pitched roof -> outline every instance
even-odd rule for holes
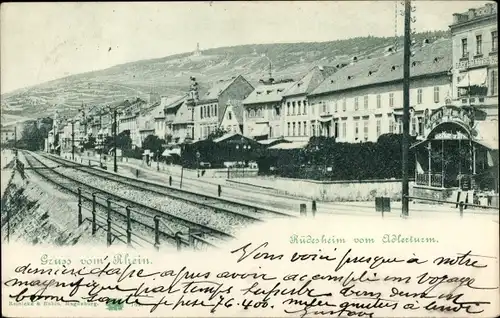
[[[310,95],[316,95],[355,88],[370,85],[402,80],[403,78],[403,52],[401,51],[391,55],[363,60],[357,62],[340,69],[321,83],[318,87],[311,92]],[[451,39],[443,39],[435,42],[424,47],[416,48],[415,53],[410,60],[410,77],[435,74],[449,71],[452,67],[452,46]]]
[[[264,85],[257,86],[254,90],[243,102],[243,104],[252,104],[272,102],[277,102],[281,101],[283,95],[288,88],[290,88],[293,83],[287,82],[288,83],[283,83]]]
[[[182,104],[177,112],[173,121],[173,124],[186,124],[184,123],[192,122],[192,112],[189,111],[186,103],[182,103]]]
[[[243,124],[243,101],[239,100],[229,100],[224,111],[224,116],[225,116],[227,111],[229,108],[230,105],[231,107],[231,109],[235,117],[239,124]]]
[[[200,95],[200,100],[202,101],[207,100],[205,101],[217,99],[221,93],[227,89],[239,76],[238,76],[228,80],[221,80],[217,82],[210,88],[209,88],[207,92],[202,95]]]
[[[312,91],[327,78],[333,74],[334,74],[337,69],[332,66],[316,66],[301,78],[297,81],[287,90],[283,96],[290,96],[310,93]]]
[[[188,95],[185,95],[167,104],[165,104],[165,110],[177,107],[183,103],[186,100],[187,96]]]

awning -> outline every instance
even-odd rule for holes
[[[56,146],[55,149],[59,149],[61,145],[60,144]]]
[[[293,142],[289,143],[281,143],[270,147],[267,149],[299,149],[304,148],[307,146],[308,142]]]
[[[263,136],[268,134],[268,126],[266,125],[258,125],[251,131],[250,136],[254,137]]]
[[[325,117],[320,117],[318,120],[321,122],[326,122],[331,121],[333,117],[330,115]]]
[[[167,157],[171,156],[171,155],[170,151],[172,150],[166,149],[162,154],[162,156]]]
[[[457,87],[462,88],[466,88],[470,86],[484,86],[486,85],[487,75],[487,71],[486,67],[481,69],[477,69],[468,71],[467,73],[460,81],[457,85]]]
[[[162,154],[162,156],[168,157],[169,156],[176,155],[180,156],[181,154],[181,149],[179,148],[175,148],[173,149],[166,149]]]

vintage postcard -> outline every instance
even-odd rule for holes
[[[10,3],[1,4],[1,162],[2,316],[7,317],[493,317],[500,315],[499,268],[498,37],[497,3],[490,1],[346,1]]]

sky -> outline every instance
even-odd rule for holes
[[[291,1],[267,2],[211,2],[116,3],[112,2],[94,3],[2,3],[1,8],[0,23],[1,65],[1,94],[8,92],[74,74],[102,69],[115,65],[145,59],[162,57],[174,54],[193,51],[199,42],[201,49],[247,44],[326,41],[362,36],[393,36],[395,32],[395,5],[401,12],[404,8],[401,1],[314,1],[307,2]],[[416,19],[413,28],[418,32],[429,30],[447,30],[454,12],[465,12],[468,8],[481,6],[488,1],[412,1],[416,9],[413,14]],[[402,35],[403,17],[398,16],[398,33]]]

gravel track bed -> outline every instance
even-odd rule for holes
[[[146,246],[154,244],[154,221],[152,215],[146,216],[144,212],[138,214],[137,210],[131,209],[131,216],[132,244],[136,247]],[[119,238],[126,241],[126,230],[127,225],[125,208],[115,205],[113,200],[111,206],[113,210],[110,216],[112,223],[111,224],[113,231],[118,231],[125,236]],[[98,228],[103,227],[106,231],[107,207],[106,197],[96,194],[96,220],[98,224]],[[91,222],[92,218],[92,207],[91,194],[82,189],[84,198],[82,201],[82,211],[83,217],[87,219]],[[66,186],[70,184],[74,184],[74,182],[60,176],[47,168],[39,172],[60,184],[64,184]],[[163,233],[169,232],[160,222],[160,245],[169,244],[175,247],[176,241]],[[174,232],[180,231],[185,234],[189,230],[186,226],[173,222],[165,221]],[[221,240],[210,236],[203,238],[215,245],[220,244]],[[42,166],[33,159],[31,161],[34,167]],[[50,161],[40,158],[44,164],[50,164]],[[98,205],[102,203],[105,207]]]
[[[136,184],[141,187],[150,189],[156,191],[165,192],[169,192],[178,197],[203,204],[209,204],[217,208],[232,211],[238,211],[238,213],[244,214],[256,218],[263,219],[281,217],[279,218],[287,217],[284,215],[278,215],[269,211],[255,210],[255,208],[242,205],[235,203],[226,202],[216,199],[206,199],[196,194],[187,193],[174,188],[166,188],[166,186],[145,183],[134,179],[135,175],[127,169],[125,169],[125,173],[116,176],[108,172],[97,169],[82,166],[77,168],[82,171],[101,175],[105,177],[111,177],[129,184]],[[150,179],[156,182],[164,182],[167,180],[162,180],[158,177],[152,174],[150,176]],[[63,163],[66,163],[64,159],[54,158],[53,161],[59,161]],[[130,180],[124,176],[132,177],[132,180]],[[223,213],[232,213],[225,211],[219,211]]]
[[[114,181],[99,179],[101,178],[70,168],[60,167],[55,170],[74,179],[99,189],[103,189],[119,196],[150,207],[157,209],[166,213],[181,217],[190,221],[207,226],[231,234],[235,234],[240,227],[246,226],[254,222],[241,216],[224,213],[216,213],[212,211],[188,204],[179,200],[175,200],[161,195],[141,190],[134,189],[132,185],[127,185]],[[43,163],[54,166],[54,161],[38,156],[37,156]]]

